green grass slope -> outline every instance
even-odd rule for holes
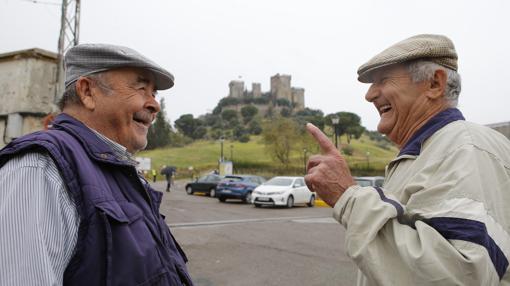
[[[276,175],[303,175],[305,161],[303,150],[294,151],[291,164],[288,168],[283,167],[280,163],[273,160],[258,136],[252,136],[248,143],[224,141],[223,145],[224,159],[234,161],[234,169],[235,173],[256,174],[268,177]],[[200,140],[184,147],[172,147],[140,152],[137,156],[151,158],[152,167],[158,170],[164,165],[176,166],[178,177],[184,178],[193,176],[197,176],[218,168],[218,161],[221,150],[221,143],[217,141],[206,141]],[[353,154],[345,157],[349,164],[353,175],[383,175],[385,165],[399,152],[393,145],[383,146],[379,143],[371,141],[366,135],[357,140],[351,140],[349,146],[353,148]],[[342,137],[340,146],[347,147],[346,138]],[[312,151],[306,153],[306,158],[317,152]],[[194,168],[191,172],[188,167]]]

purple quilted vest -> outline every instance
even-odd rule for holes
[[[127,163],[126,158],[118,158],[108,145],[102,141],[88,128],[67,114],[61,114],[56,117],[52,129],[30,134],[19,138],[8,144],[0,153],[0,167],[13,155],[41,150],[49,153],[54,160],[76,204],[81,221],[75,253],[64,273],[64,285],[193,285],[185,265],[187,258],[173,237],[159,210],[162,194],[151,188],[149,184],[139,178],[134,167]]]

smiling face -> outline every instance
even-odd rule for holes
[[[401,147],[411,138],[413,134],[433,116],[443,109],[444,105],[444,100],[437,98],[434,88],[433,82],[427,81],[416,83],[412,82],[410,75],[406,67],[402,65],[393,65],[374,72],[373,81],[365,96],[366,100],[374,104],[380,115],[380,120],[377,128],[380,133],[387,135],[389,139]]]
[[[147,144],[147,136],[148,130],[156,115],[160,110],[160,106],[155,97],[156,93],[153,74],[145,70],[134,68],[122,68],[105,72],[103,77],[99,80],[95,79],[89,80],[92,105],[85,101],[84,105],[90,110],[85,121],[87,125],[114,141],[126,147],[130,153],[134,153],[145,148]]]

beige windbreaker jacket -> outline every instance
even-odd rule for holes
[[[415,150],[404,150],[387,166],[385,183],[383,188],[353,186],[346,191],[334,207],[334,218],[346,228],[346,250],[361,271],[358,276],[358,285],[510,285],[508,262],[510,254],[510,141],[499,133],[491,129],[464,121],[458,109],[450,109],[421,131],[420,137],[412,142]]]

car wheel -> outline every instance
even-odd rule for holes
[[[313,207],[315,203],[315,196],[313,195],[311,195],[309,202],[307,204],[308,207]]]
[[[188,195],[192,195],[193,194],[193,190],[191,186],[187,186],[189,187],[186,187],[186,192]]]
[[[209,196],[211,197],[215,197],[216,195],[216,189],[215,188],[211,188],[209,192]]]
[[[251,199],[252,197],[251,192],[248,192],[245,196],[243,200],[243,202],[247,203],[251,203]]]
[[[220,197],[217,199],[221,202],[225,202],[226,200],[226,198],[224,197]]]
[[[287,200],[287,204],[285,205],[289,208],[292,208],[294,205],[294,200],[292,195],[290,195]]]
[[[256,208],[260,208],[261,206],[261,204],[254,203],[254,205]]]

